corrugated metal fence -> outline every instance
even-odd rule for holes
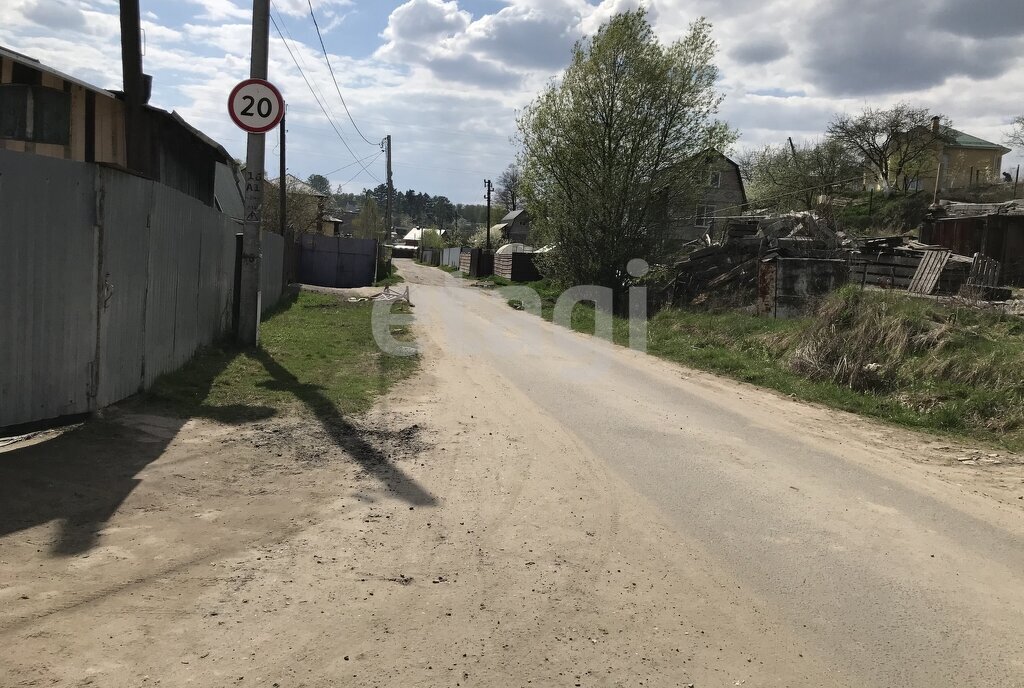
[[[442,249],[441,264],[442,265],[453,268],[459,268],[460,259],[461,253],[464,249],[460,247],[454,247],[450,248]]]
[[[0,150],[0,427],[90,412],[120,400],[150,386],[157,377],[186,363],[198,348],[227,334],[231,324],[238,225],[216,210],[163,185],[105,167]],[[263,306],[266,311],[277,303],[282,291],[283,238],[264,234]]]
[[[299,281],[305,284],[328,287],[348,288],[368,286],[374,283],[378,246],[375,240],[336,237],[313,234],[301,234],[300,239],[300,251],[298,271]]]

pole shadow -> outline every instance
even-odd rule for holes
[[[385,456],[382,452],[364,439],[364,431],[346,420],[334,404],[323,392],[320,386],[300,383],[297,377],[280,364],[266,350],[260,349],[254,355],[274,379],[274,384],[296,396],[317,418],[334,443],[346,452],[365,470],[382,483],[389,486],[400,499],[413,506],[430,507],[438,505],[438,500]]]

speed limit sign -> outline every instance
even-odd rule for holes
[[[232,89],[228,101],[229,114],[237,126],[250,133],[265,133],[278,125],[284,114],[284,100],[277,88],[263,79],[250,78],[241,82]]]

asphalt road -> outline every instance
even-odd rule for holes
[[[747,386],[691,371],[557,327],[507,306],[504,299],[433,269],[397,261],[410,286],[421,335],[447,353],[504,378],[544,414],[568,430],[668,518],[679,538],[664,547],[699,545],[720,568],[723,580],[735,580],[760,601],[770,628],[803,638],[845,683],[876,686],[1024,686],[1024,501],[996,499],[979,488],[985,477],[935,458],[935,441],[807,405]],[[1024,469],[1019,465],[1005,475],[1024,483]],[[521,409],[508,407],[513,419]]]

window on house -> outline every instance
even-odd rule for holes
[[[714,188],[721,188],[722,172],[715,170],[710,172],[709,177],[708,186]]]
[[[711,205],[698,205],[696,208],[695,217],[696,219],[694,224],[698,227],[710,227],[714,219],[715,211],[715,206]]]
[[[21,140],[29,142],[62,145],[68,145],[70,141],[70,113],[71,107],[70,94],[60,90],[34,85],[13,83],[0,85],[0,137]]]

